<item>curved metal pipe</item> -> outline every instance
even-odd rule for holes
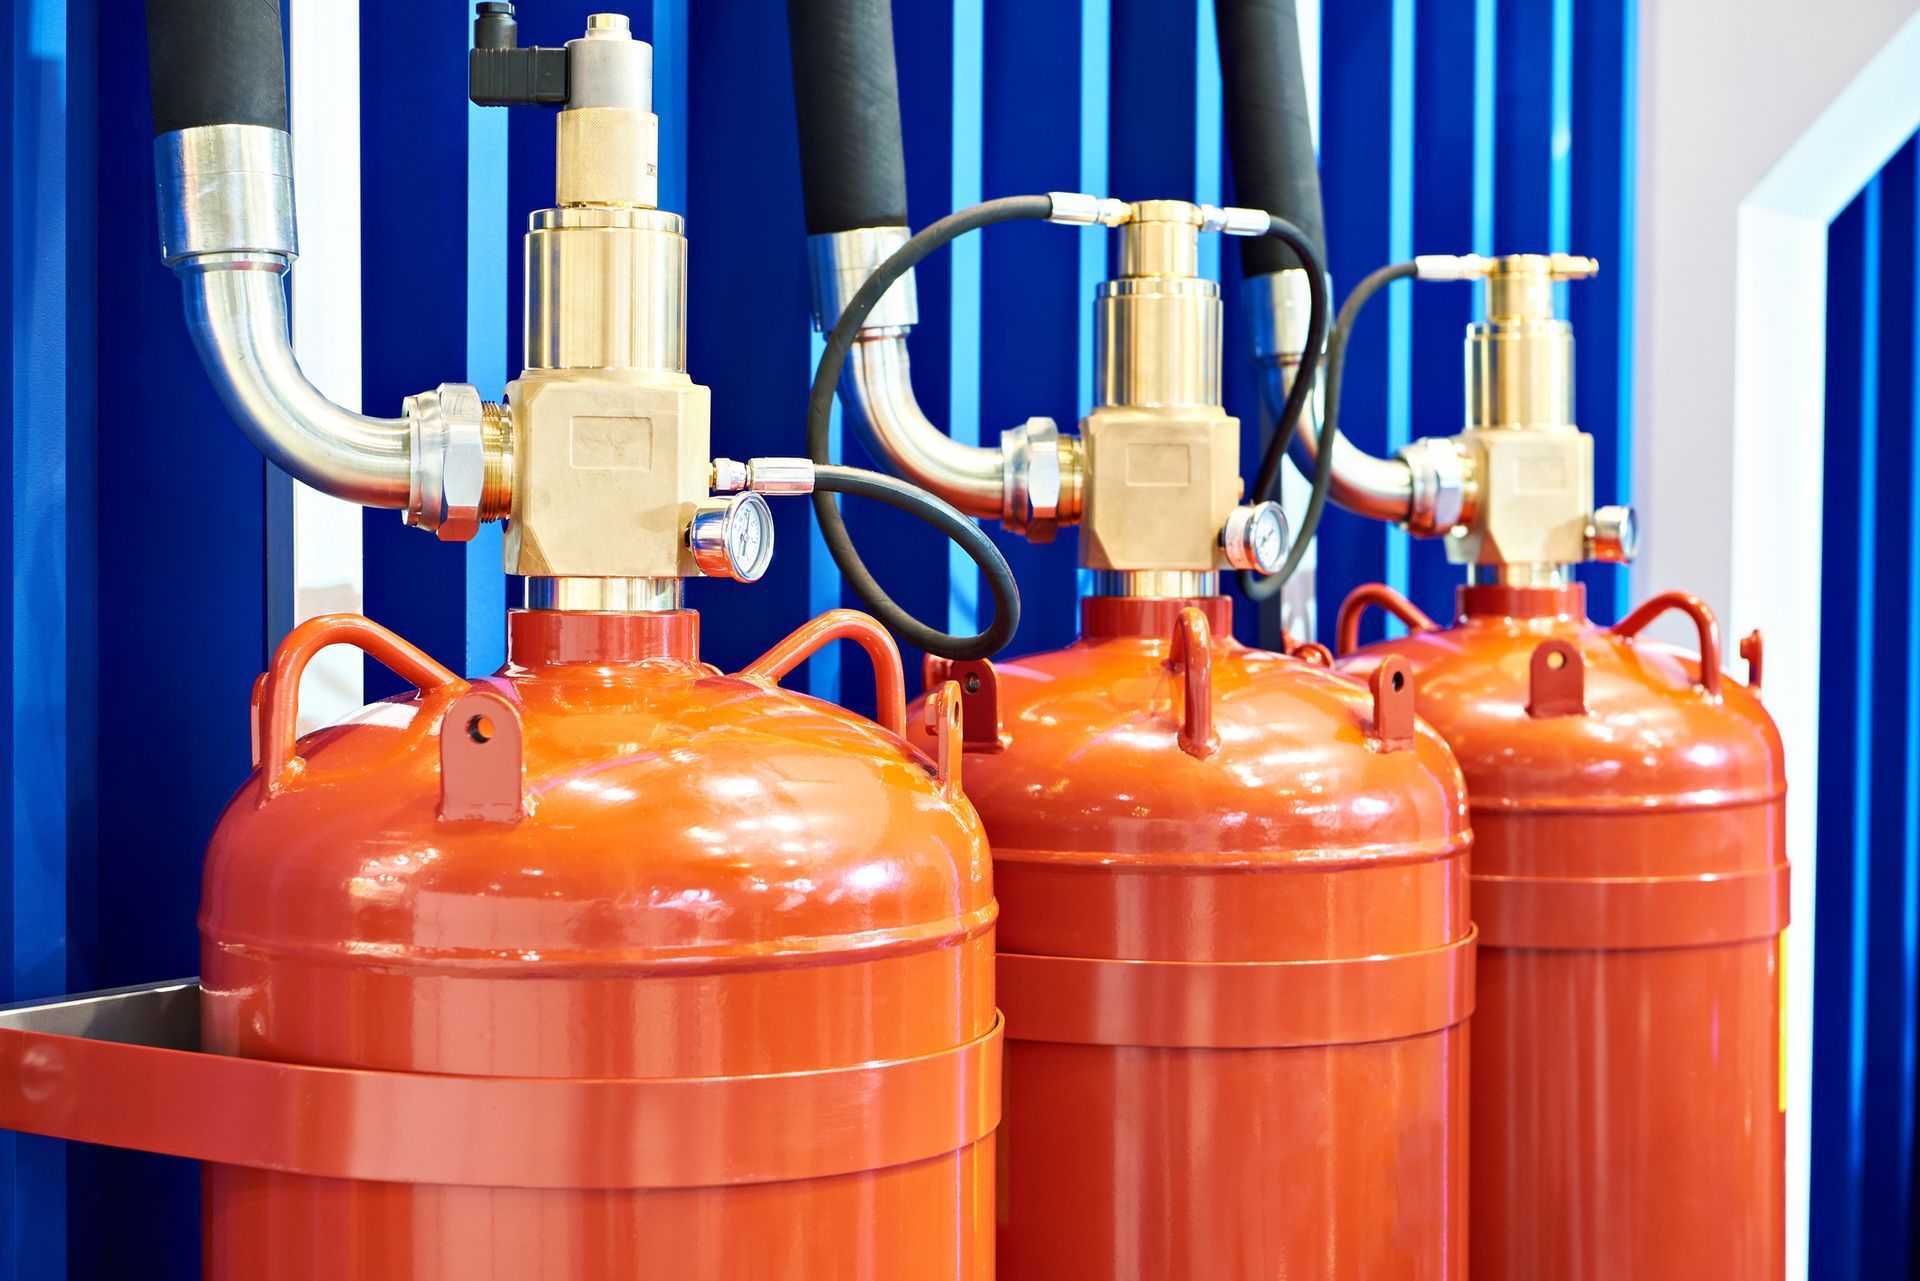
[[[919,406],[911,382],[910,363],[904,326],[864,332],[851,350],[840,384],[842,405],[869,444],[900,477],[933,492],[969,516],[1000,519],[1004,508],[1004,460],[1000,449],[962,444],[935,425]]]
[[[1005,512],[1005,469],[1001,449],[958,443],[929,419],[914,395],[906,338],[918,316],[915,277],[910,270],[891,286],[874,307],[848,357],[838,387],[844,413],[876,460],[903,478],[930,491],[970,516],[999,519]],[[812,236],[809,245],[815,327],[823,334],[831,331],[849,302],[872,273],[908,240],[911,232],[905,226],[877,226]]]
[[[1261,368],[1263,393],[1270,411],[1277,414],[1286,399],[1307,331],[1308,289],[1303,270],[1293,269],[1249,278],[1245,284],[1256,358]],[[1332,445],[1334,452],[1330,497],[1341,507],[1367,517],[1397,523],[1408,519],[1415,507],[1415,485],[1411,466],[1402,458],[1378,458],[1355,446],[1344,433],[1336,431]],[[1292,447],[1304,470],[1311,472],[1318,458],[1322,429],[1320,397],[1307,401]]]
[[[282,128],[223,122],[164,133],[154,140],[163,258],[182,281],[186,318],[205,366],[225,405],[252,443],[270,460],[310,487],[361,505],[401,509],[415,516],[423,505],[414,471],[410,421],[367,417],[334,404],[305,378],[291,349],[289,309],[283,281],[297,252],[290,137]]]
[[[181,272],[187,322],[203,362],[228,412],[262,454],[302,483],[333,496],[366,506],[401,509],[410,508],[412,439],[406,418],[371,418],[337,406],[310,383],[300,369],[290,343],[288,307],[283,282],[286,260],[257,255],[237,261],[200,259]]]

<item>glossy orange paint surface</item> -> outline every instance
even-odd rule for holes
[[[736,677],[697,661],[697,617],[514,613],[508,666],[470,686],[363,620],[316,620],[294,633],[259,694],[263,766],[230,803],[210,844],[202,916],[204,1048],[223,1055],[345,1069],[338,1160],[403,1177],[389,1182],[209,1164],[205,1178],[205,1275],[212,1280],[419,1281],[490,1277],[577,1281],[641,1277],[991,1277],[992,1133],[999,1098],[992,960],[995,907],[982,827],[966,801],[892,731],[773,684],[810,647],[844,635],[873,653],[891,721],[901,705],[897,652],[872,620],[842,612]],[[357,642],[426,687],[292,744],[288,729],[301,654],[334,640]],[[405,1107],[410,1074],[476,1078],[472,1110],[431,1156],[385,1148],[428,1131]],[[496,1154],[542,1141],[548,1157],[503,1169]]]
[[[1611,630],[1585,620],[1583,590],[1464,588],[1458,622],[1444,630],[1409,614],[1414,632],[1344,660],[1362,673],[1391,656],[1412,665],[1421,714],[1452,743],[1468,781],[1475,835],[1473,902],[1481,943],[1474,1043],[1471,1226],[1475,1281],[1533,1281],[1538,1278],[1698,1281],[1701,1277],[1778,1278],[1784,1274],[1784,1120],[1781,1075],[1780,934],[1787,920],[1783,755],[1778,733],[1755,693],[1719,671],[1717,626],[1704,606],[1688,597],[1657,598]],[[1707,659],[1636,635],[1658,612],[1689,615]],[[1365,600],[1405,612],[1390,592],[1375,588]],[[1356,620],[1343,610],[1341,633],[1350,640]],[[1757,664],[1757,637],[1741,648]]]
[[[1094,597],[1083,604],[1083,639],[1066,649],[995,664],[973,699],[991,694],[999,723],[988,750],[966,752],[964,784],[991,836],[1001,913],[999,994],[1007,1021],[1006,1110],[1000,1132],[999,1269],[1006,1281],[1464,1277],[1466,1047],[1473,955],[1467,904],[1467,824],[1461,776],[1441,740],[1411,716],[1410,695],[1383,685],[1391,741],[1382,741],[1375,695],[1361,682],[1301,660],[1244,648],[1231,638],[1228,600],[1136,601]]]

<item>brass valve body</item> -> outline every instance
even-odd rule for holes
[[[1593,275],[1593,260],[1563,255],[1514,255],[1493,260],[1487,272],[1487,320],[1469,326],[1465,347],[1466,428],[1455,440],[1463,455],[1471,498],[1466,519],[1445,545],[1453,563],[1502,566],[1571,564],[1585,559],[1594,498],[1593,441],[1574,422],[1572,325],[1554,315],[1554,283]]]
[[[686,373],[687,249],[680,216],[656,209],[657,122],[646,101],[644,71],[651,57],[620,28],[597,27],[573,45],[577,64],[601,76],[580,104],[559,113],[556,183],[559,205],[533,213],[525,243],[525,369],[507,390],[512,425],[515,508],[505,539],[506,572],[537,578],[673,578],[699,575],[685,536],[696,508],[711,495],[710,392]]]
[[[1197,275],[1201,210],[1183,201],[1147,201],[1132,206],[1132,218],[1119,229],[1118,276],[1102,284],[1095,302],[1096,406],[1080,424],[1083,477],[1081,561],[1090,570],[1182,570],[1211,572],[1224,566],[1219,533],[1241,496],[1239,421],[1221,410],[1221,305],[1218,284]]]

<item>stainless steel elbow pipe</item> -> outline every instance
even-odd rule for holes
[[[840,383],[841,406],[871,455],[905,479],[933,492],[970,516],[999,519],[1006,509],[1003,450],[959,443],[930,420],[918,403],[912,386],[907,337],[918,318],[914,274],[909,270],[876,303],[848,357]],[[906,226],[879,226],[812,236],[809,245],[814,321],[820,332],[829,333],[849,302],[871,274],[911,237]]]
[[[1269,410],[1277,415],[1290,390],[1308,330],[1308,288],[1304,271],[1298,268],[1250,277],[1243,283],[1256,356],[1261,370],[1263,392]],[[1407,520],[1416,508],[1414,470],[1404,458],[1378,458],[1355,446],[1344,434],[1336,431],[1331,446],[1334,452],[1329,496],[1343,508],[1376,519],[1399,523]],[[1313,472],[1321,445],[1321,401],[1317,388],[1298,424],[1293,447],[1304,471]]]
[[[488,488],[485,415],[477,390],[456,383],[408,400],[404,418],[365,417],[332,402],[305,377],[292,350],[285,280],[297,252],[290,137],[284,130],[261,125],[219,124],[176,130],[155,138],[163,258],[182,280],[186,317],[203,362],[226,408],[253,444],[276,465],[315,489],[360,505],[398,509],[413,523],[453,540],[471,537],[481,520],[504,513],[497,465],[487,499],[498,511],[483,513],[483,490]]]

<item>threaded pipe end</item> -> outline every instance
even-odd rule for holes
[[[484,401],[482,408],[482,423],[486,462],[479,514],[479,519],[484,523],[507,519],[511,510],[513,475],[513,439],[510,410],[505,404]]]

